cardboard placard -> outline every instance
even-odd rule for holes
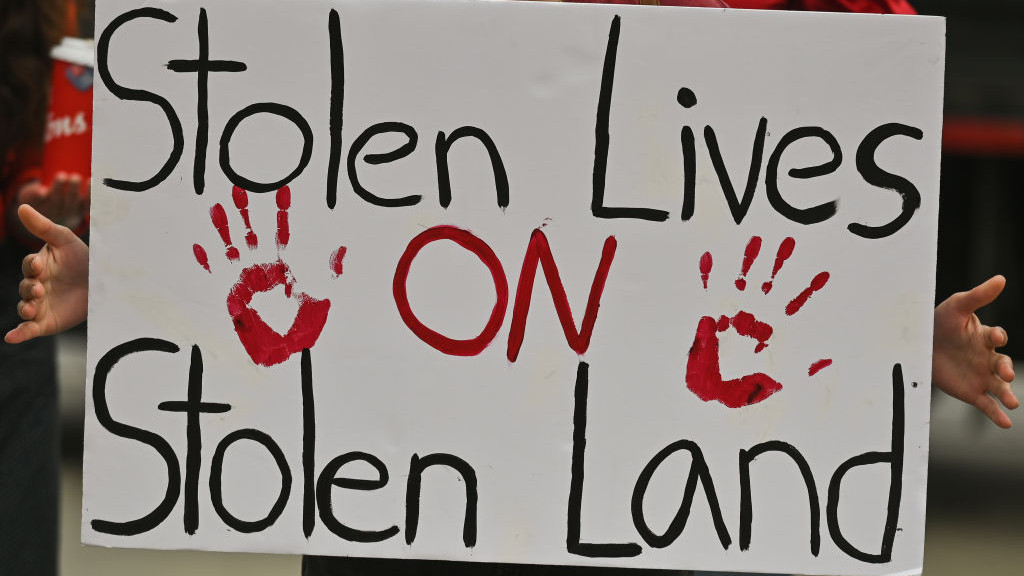
[[[98,24],[83,542],[102,545],[551,564],[842,574],[919,573],[923,549],[944,36],[942,19],[656,7],[408,0],[169,1],[142,8],[126,0],[107,0],[99,5]]]

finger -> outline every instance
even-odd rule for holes
[[[5,336],[5,342],[12,344],[17,344],[34,338],[40,335],[40,329],[37,323],[31,322],[22,322],[16,327],[8,332]]]
[[[56,247],[60,247],[75,240],[75,234],[67,228],[56,224],[29,205],[23,204],[18,209],[19,218],[28,231],[45,242]]]
[[[21,299],[27,301],[42,297],[44,291],[41,283],[31,279],[23,279],[19,284],[19,295]]]
[[[1002,354],[998,354],[992,353],[989,363],[991,372],[1007,382],[1012,382],[1013,378],[1012,360],[1009,356]],[[1004,376],[1009,376],[1009,379],[1004,378]]]
[[[998,348],[1006,345],[1008,341],[1008,335],[1004,329],[1000,327],[992,327],[984,326],[984,340],[986,345],[990,348]]]
[[[997,380],[995,384],[995,388],[992,393],[1005,407],[1011,410],[1016,409],[1019,405],[1019,401],[1014,393],[1010,384],[1006,382]]]
[[[1015,378],[1015,371],[1014,371],[1012,359],[1007,356],[1003,356],[1004,359],[998,364],[996,373],[1000,379],[1007,383],[1012,383]]]
[[[36,306],[32,302],[24,301],[20,301],[17,306],[17,310],[20,317],[24,320],[31,320],[35,318],[36,312]]]
[[[54,180],[52,196],[52,202],[48,212],[49,216],[59,221],[63,221],[69,213],[69,209],[72,203],[77,201],[77,192],[80,181],[80,176],[63,174]]]
[[[973,404],[997,425],[1003,428],[1011,428],[1011,422],[1009,418],[1002,410],[994,398],[987,395],[979,395]]]
[[[22,269],[23,276],[27,278],[33,278],[41,274],[41,262],[38,258],[38,254],[35,253],[27,255],[23,260]]]
[[[998,275],[989,279],[983,283],[968,291],[954,295],[954,304],[957,310],[965,314],[969,314],[974,312],[978,309],[994,301],[1004,289],[1006,281],[1003,276]]]
[[[82,180],[80,174],[71,174],[68,178],[68,184],[61,213],[60,213],[64,219],[74,218],[78,218],[80,215]]]
[[[82,176],[76,173],[73,173],[68,176],[66,192],[68,196],[76,199],[80,197],[82,184]]]
[[[25,185],[19,190],[16,199],[16,203],[27,203],[35,205],[45,200],[49,193],[49,188],[43,185],[40,182],[36,181]]]
[[[67,189],[69,185],[68,174],[59,171],[55,176],[50,186],[51,192],[55,197],[65,196],[67,193]]]

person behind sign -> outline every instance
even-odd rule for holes
[[[980,308],[994,301],[1005,287],[1005,277],[996,276],[970,290],[952,295],[934,310],[932,382],[949,395],[975,406],[1001,427],[1009,428],[1012,422],[1000,406],[1015,410],[1019,403],[1010,385],[1014,378],[1011,358],[995,351],[1008,342],[1007,332],[1001,328],[982,325],[975,312]],[[24,277],[19,286],[20,301],[16,309],[24,321],[4,336],[8,343],[21,343],[65,330],[85,320],[87,309],[88,277],[88,247],[68,227],[57,224],[26,203],[18,209],[18,215],[27,230],[46,243],[39,252],[26,256],[22,265]],[[333,574],[357,576],[365,574],[418,575],[500,574],[578,576],[632,574],[632,569],[497,565],[427,561],[403,561],[375,559],[308,557],[303,562],[303,574],[310,576]],[[644,571],[648,574],[679,574],[671,571]]]
[[[984,326],[974,312],[995,300],[1005,287],[1005,278],[997,275],[971,290],[953,295],[939,305],[934,313],[932,382],[946,393],[978,408],[1000,427],[1008,428],[1012,423],[999,404],[1013,410],[1019,403],[1010,385],[1014,378],[1012,360],[995,349],[1007,344],[1007,334],[1003,328]],[[22,265],[25,278],[19,288],[18,314],[25,320],[4,338],[12,344],[65,330],[84,320],[87,312],[88,268],[88,247],[66,227],[55,223],[30,206],[19,207],[18,215],[28,230],[47,243],[40,251],[26,257]],[[302,572],[307,576],[383,574],[398,576],[409,574],[425,575],[496,574],[577,576],[633,574],[635,570],[599,568],[505,565],[427,561],[403,561],[379,559],[305,557]],[[737,7],[914,13],[904,0],[740,0],[732,3]],[[665,4],[722,4],[718,2],[688,2],[684,0],[665,0]],[[679,575],[678,571],[648,570],[645,574]],[[625,3],[658,3],[645,0],[625,0]]]
[[[1010,385],[1014,378],[1012,359],[995,351],[1008,342],[1005,329],[983,325],[974,312],[994,301],[1005,287],[1005,277],[995,276],[970,290],[952,295],[936,307],[934,314],[932,377],[933,384],[948,394],[978,408],[1000,427],[1009,428],[1012,422],[999,404],[1014,410],[1019,403]],[[8,343],[17,344],[66,330],[85,320],[87,312],[88,280],[88,246],[70,229],[54,222],[28,204],[18,207],[18,216],[26,229],[46,243],[40,251],[26,256],[22,265],[24,277],[19,286],[20,301],[16,309],[23,322],[4,336]],[[304,570],[306,574],[352,574],[377,573],[399,574],[391,560],[371,559],[311,559],[307,563],[346,564],[346,568],[328,571]],[[415,574],[454,574],[458,572],[447,562],[403,562]],[[556,568],[534,566],[515,569],[520,574],[543,574]],[[559,574],[588,574],[597,569],[581,568],[557,568]],[[512,567],[498,567],[494,572],[499,573]]]
[[[14,286],[21,276],[21,259],[40,244],[21,224],[12,208],[20,204],[32,206],[51,219],[72,225],[82,222],[87,209],[81,177],[61,173],[48,185],[39,181],[50,70],[49,51],[75,21],[74,7],[63,0],[3,0],[0,4],[0,287],[0,320],[6,329],[18,324]],[[41,338],[19,348],[0,343],[0,568],[3,573],[45,576],[57,573],[58,479],[57,393],[54,343],[51,338]]]

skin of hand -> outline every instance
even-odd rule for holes
[[[1013,362],[1008,356],[995,352],[996,348],[1003,346],[1009,341],[1006,331],[999,327],[990,327],[982,324],[974,311],[994,301],[1005,287],[1006,279],[1002,276],[995,276],[971,290],[954,294],[940,304],[934,311],[934,328],[932,374],[933,384],[948,394],[976,407],[1000,427],[1008,428],[1012,425],[1009,416],[1000,408],[999,403],[1011,410],[1017,408],[1019,402],[1013,392],[1010,384],[1014,379]]]
[[[15,200],[16,204],[29,204],[45,217],[59,224],[74,228],[81,224],[89,210],[89,201],[90,183],[77,174],[57,173],[49,187],[38,181],[29,182],[18,190]],[[18,222],[14,229],[26,236],[31,233]]]
[[[53,222],[29,205],[20,205],[18,211],[18,217],[27,230],[46,243],[39,252],[26,256],[22,265],[24,278],[19,285],[19,292],[22,300],[18,303],[18,314],[24,321],[6,334],[5,341],[12,344],[20,343],[40,336],[52,335],[68,329],[84,321],[87,315],[89,250],[87,245],[67,227]]]

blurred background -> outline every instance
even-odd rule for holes
[[[1024,183],[1024,3],[1014,0],[932,0],[913,3],[921,13],[947,17],[947,57],[937,281],[937,301],[999,273],[1008,277],[1007,289],[999,300],[980,314],[984,323],[1003,325],[1012,337],[1005,353],[1024,360],[1024,227],[1018,227],[1014,217],[1021,212]],[[941,394],[934,395],[929,482],[925,575],[934,576],[969,574],[1006,575],[1024,574],[1024,451],[1024,419],[1015,413],[1016,427],[1006,433],[985,424],[984,417]],[[1024,375],[1020,361],[1015,372]]]
[[[1011,335],[1007,353],[1024,360],[1024,226],[1016,226],[1024,198],[1024,3],[1019,0],[922,0],[914,4],[921,13],[946,16],[948,42],[937,285],[937,301],[1001,272],[1009,279],[1005,294],[981,315],[985,323],[1000,323]],[[1008,432],[995,428],[980,413],[943,395],[934,396],[925,569],[926,576],[1019,576],[1024,570],[1024,413],[1014,414],[1017,426]],[[169,552],[88,548],[79,545],[82,435],[85,371],[85,329],[81,328],[61,337],[58,344],[63,441],[61,573],[68,576],[189,575],[299,575],[298,557],[189,552]],[[83,31],[91,30],[91,1],[84,0],[81,13]],[[1024,364],[1017,363],[1017,372],[1024,380]]]

